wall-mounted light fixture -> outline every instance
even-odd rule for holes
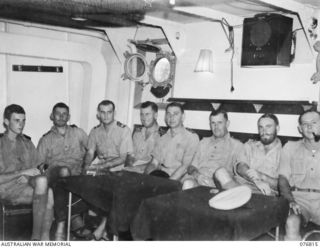
[[[213,72],[213,60],[212,51],[209,49],[201,49],[200,52],[199,58],[198,58],[196,66],[194,71],[197,72]]]

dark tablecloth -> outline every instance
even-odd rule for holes
[[[230,210],[219,210],[209,207],[208,202],[210,198],[214,196],[207,187],[198,187],[193,189],[181,192],[172,193],[147,199],[143,201],[133,222],[131,228],[132,237],[136,240],[239,240],[250,240],[268,231],[279,224],[284,223],[288,213],[288,202],[283,198],[260,195],[253,194],[251,200],[246,204],[238,209]]]
[[[122,232],[128,231],[131,223],[138,209],[140,204],[144,199],[155,196],[181,190],[181,186],[180,182],[163,178],[140,174],[132,172],[122,171],[99,176],[76,176],[70,177],[61,182],[66,189],[79,196],[89,203],[105,212],[108,217],[108,224],[110,227],[113,234],[118,234],[119,231]]]

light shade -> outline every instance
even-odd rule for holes
[[[200,52],[199,58],[198,58],[196,66],[194,71],[197,72],[213,72],[213,60],[212,51],[208,49],[201,49]]]

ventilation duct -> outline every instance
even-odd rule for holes
[[[63,14],[77,14],[79,15],[84,14],[94,14],[105,13],[120,14],[150,11],[163,8],[170,7],[169,0],[66,0],[0,0],[0,9],[6,9],[17,8],[27,10],[35,10],[44,11],[48,13]]]

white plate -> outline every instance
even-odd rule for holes
[[[216,195],[209,200],[209,206],[217,209],[224,210],[229,210],[234,209],[240,207],[248,202],[251,198],[252,192],[250,188],[247,186],[243,185],[227,190],[226,190]]]

